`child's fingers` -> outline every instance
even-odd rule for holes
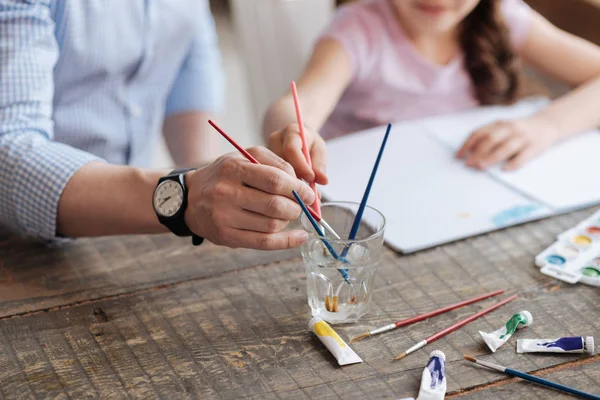
[[[503,170],[510,171],[515,170],[519,168],[534,157],[537,153],[536,149],[532,146],[527,146],[520,151],[511,159],[504,165]]]
[[[283,143],[282,148],[283,158],[292,165],[298,177],[307,181],[308,182],[313,182],[315,178],[315,174],[308,164],[302,151],[302,141],[298,132],[287,131],[283,136]]]
[[[268,138],[267,142],[267,147],[274,153],[278,155],[283,158],[283,140],[282,136],[280,132],[278,132],[271,134]]]
[[[505,141],[507,140],[511,133],[510,130],[504,128],[500,128],[488,132],[484,137],[477,142],[477,145],[470,150],[470,154],[467,159],[467,166],[476,166],[488,158],[493,151]]]
[[[478,143],[486,137],[488,131],[482,129],[473,133],[465,142],[456,154],[457,158],[461,159],[471,152],[473,148],[477,146]]]
[[[460,159],[464,158],[471,153],[481,146],[481,142],[486,140],[489,136],[495,132],[506,128],[504,122],[497,122],[478,129],[474,132],[471,135],[465,142],[461,148],[457,151],[456,157]]]
[[[327,150],[325,142],[320,138],[316,138],[311,149],[311,157],[313,165],[313,170],[315,174],[315,182],[319,184],[324,185],[328,183],[328,178],[326,174],[327,158]]]
[[[507,140],[503,142],[492,150],[486,157],[479,162],[477,166],[482,169],[510,159],[515,156],[526,146],[526,142],[522,137],[518,136],[512,136]]]

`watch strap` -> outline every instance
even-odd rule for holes
[[[192,245],[197,246],[203,243],[204,239],[191,231],[185,222],[183,215],[187,206],[187,188],[185,184],[185,174],[190,171],[197,169],[195,168],[184,168],[180,169],[176,169],[172,171],[167,175],[161,178],[159,182],[169,179],[177,178],[177,180],[182,187],[185,198],[185,206],[182,210],[182,214],[181,218],[169,220],[168,227],[173,234],[182,237],[192,237]]]

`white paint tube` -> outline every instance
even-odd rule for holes
[[[429,361],[423,371],[422,376],[420,389],[417,400],[443,400],[447,389],[447,384],[445,368],[445,354],[439,350],[435,350],[430,353]]]
[[[592,336],[583,337],[581,336],[576,336],[574,337],[565,337],[554,339],[519,339],[517,342],[517,353],[543,352],[544,353],[588,353],[591,355],[595,354],[594,339]]]
[[[364,362],[362,360],[325,321],[317,317],[313,317],[309,322],[309,329],[316,334],[319,339],[328,349],[336,359],[340,365],[345,365]]]
[[[532,324],[533,320],[531,313],[525,310],[515,314],[500,328],[490,333],[479,331],[480,334],[491,351],[494,352],[502,345],[508,341],[508,340],[516,330]]]

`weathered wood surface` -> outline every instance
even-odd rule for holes
[[[533,263],[533,256],[556,239],[556,234],[574,225],[594,210],[587,210],[481,236],[404,257],[386,249],[375,285],[375,303],[370,315],[359,324],[335,328],[346,339],[377,326],[499,288],[521,295],[517,300],[397,363],[389,360],[419,340],[499,299],[492,299],[353,345],[365,363],[341,368],[307,328],[308,312],[304,269],[296,253],[273,254],[219,249],[213,246],[195,249],[183,242],[165,237],[114,238],[82,241],[62,249],[48,249],[7,241],[0,244],[1,271],[0,286],[0,311],[0,398],[135,398],[370,399],[394,399],[417,395],[421,372],[431,350],[438,348],[447,353],[448,396],[469,399],[508,398],[553,398],[559,394],[473,366],[461,359],[466,353],[541,375],[600,394],[600,357],[516,355],[513,339],[491,356],[476,331],[497,329],[513,312],[526,308],[534,314],[534,326],[518,332],[517,337],[592,335],[600,331],[600,310],[597,306],[598,289],[583,285],[569,285],[541,275]],[[51,305],[51,310],[24,314]]]
[[[152,235],[78,240],[62,246],[50,248],[0,236],[0,318],[109,296],[116,296],[162,285],[167,285],[192,279],[206,278],[226,272],[283,260],[299,256],[299,250],[270,252],[225,249],[206,243],[198,247],[191,246],[189,238],[178,238],[172,235]]]

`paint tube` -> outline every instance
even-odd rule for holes
[[[531,313],[528,311],[522,311],[516,314],[515,314],[500,328],[490,333],[479,331],[480,334],[491,351],[494,352],[509,339],[516,330],[532,324],[533,320]]]
[[[556,339],[519,339],[517,342],[517,353],[541,352],[560,353],[588,353],[591,355],[595,354],[594,339],[592,336],[583,337],[579,335],[574,337],[564,337]]]
[[[445,354],[439,350],[435,350],[430,353],[429,361],[423,371],[422,376],[420,389],[417,400],[442,400],[444,399],[447,387],[447,383],[445,373]]]
[[[345,365],[357,363],[361,363],[362,360],[325,321],[317,317],[313,317],[309,322],[309,329],[315,333],[319,339],[328,349],[334,356],[340,365]]]

